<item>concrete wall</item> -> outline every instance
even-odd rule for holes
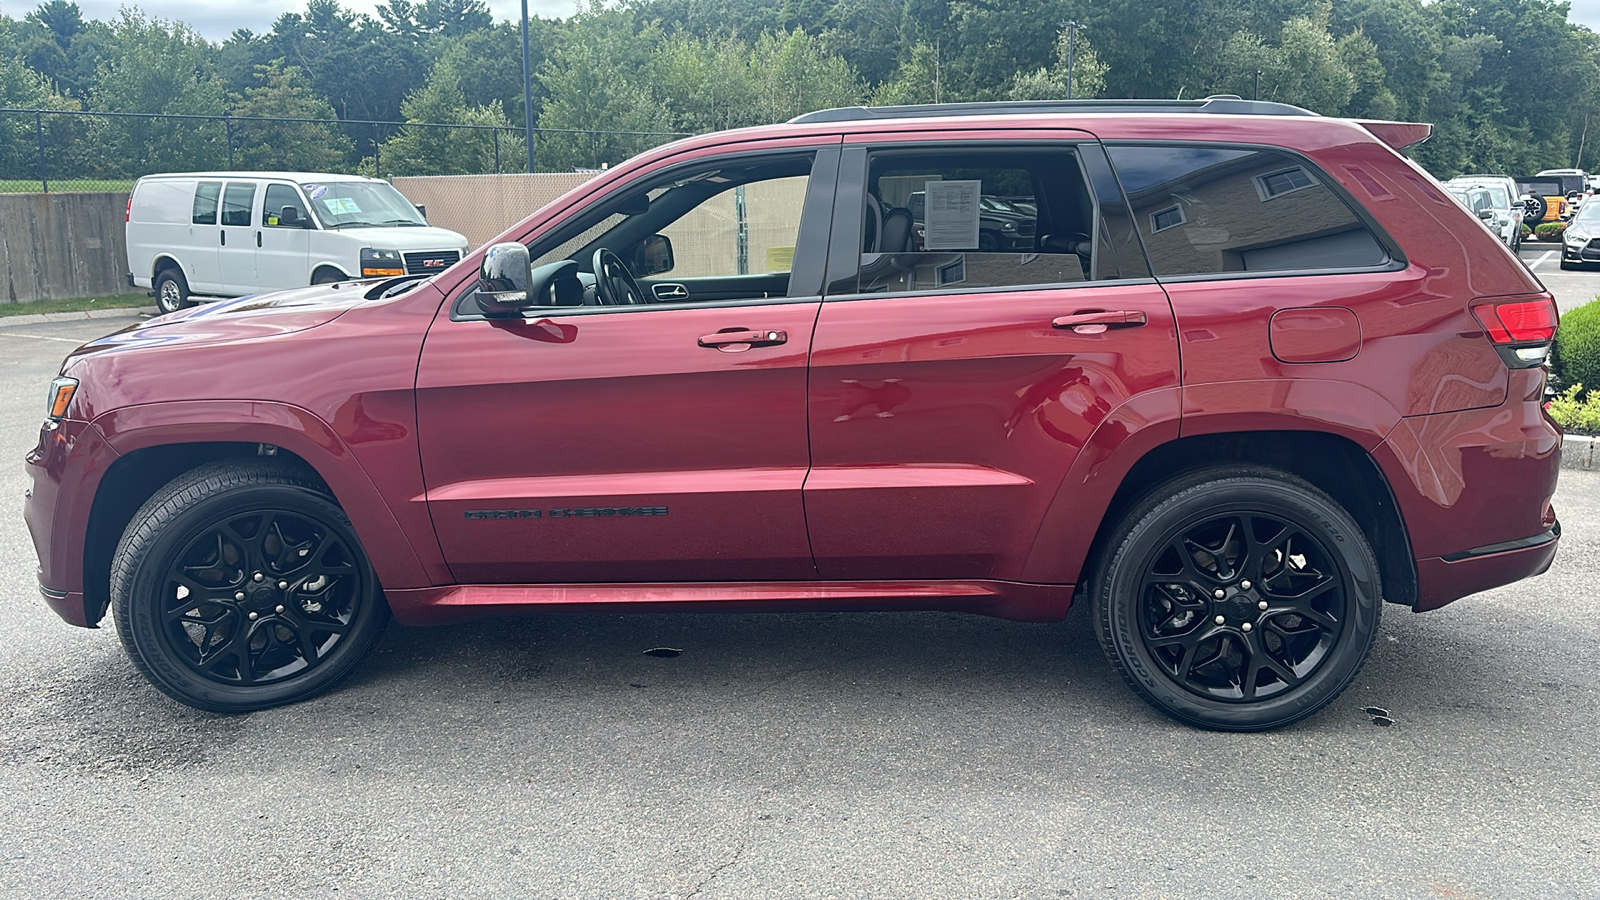
[[[127,258],[124,229],[127,194],[123,192],[94,193],[0,194],[0,301],[5,303],[125,294],[131,291],[126,285]]]

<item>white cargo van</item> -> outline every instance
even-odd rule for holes
[[[429,226],[417,208],[385,181],[348,175],[274,172],[216,172],[151,175],[137,180],[128,203],[126,226],[130,286],[151,288],[162,312],[186,306],[192,296],[227,297],[351,279],[438,273],[458,261],[469,250],[466,238],[457,232]]]

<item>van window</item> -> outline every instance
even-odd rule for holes
[[[218,201],[221,189],[221,184],[217,182],[201,182],[197,186],[192,209],[192,224],[217,225]]]
[[[1106,147],[1129,201],[1153,269],[1158,277],[1229,273],[1376,267],[1388,262],[1387,252],[1346,203],[1328,187],[1327,177],[1303,160],[1281,151],[1210,146],[1113,146]]]
[[[250,226],[252,217],[252,206],[256,185],[252,183],[229,182],[225,189],[221,217],[223,226]]]
[[[305,227],[300,223],[307,218],[308,212],[298,192],[294,187],[283,184],[270,184],[266,187],[262,222],[269,227],[283,227],[298,228]],[[295,207],[298,218],[292,225],[281,221],[283,207]]]

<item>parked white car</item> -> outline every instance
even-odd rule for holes
[[[130,286],[151,288],[163,313],[188,305],[192,297],[228,297],[344,280],[442,272],[468,252],[468,240],[457,232],[429,226],[420,211],[386,181],[347,175],[280,172],[214,172],[150,175],[136,181],[127,206],[126,231]]]
[[[1489,174],[1470,174],[1456,177],[1444,183],[1445,187],[1461,200],[1468,191],[1482,189],[1489,193],[1489,205],[1493,210],[1493,215],[1485,217],[1482,213],[1484,201],[1480,198],[1466,204],[1509,248],[1516,250],[1520,248],[1522,227],[1525,208],[1517,193],[1515,181],[1510,176]]]

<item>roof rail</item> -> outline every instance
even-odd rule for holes
[[[1273,102],[1244,100],[1235,95],[1216,95],[1198,100],[1136,99],[1118,100],[1060,100],[951,103],[874,107],[846,107],[821,110],[804,114],[789,120],[791,124],[828,123],[879,119],[1020,114],[1066,113],[1092,114],[1099,113],[1197,113],[1241,115],[1314,116],[1319,114],[1294,106]]]

